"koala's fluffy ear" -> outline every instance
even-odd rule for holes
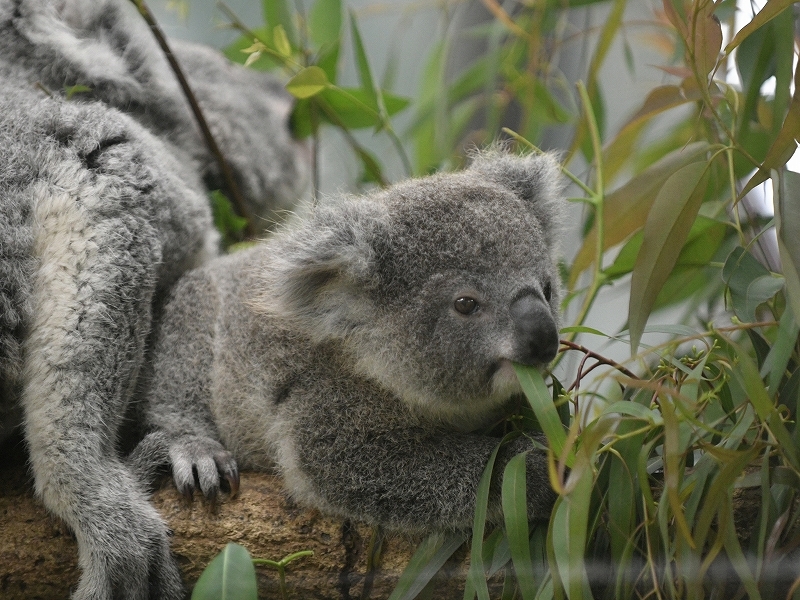
[[[315,208],[311,216],[288,225],[264,245],[267,263],[256,276],[259,281],[258,294],[250,304],[255,311],[288,320],[296,327],[306,332],[317,342],[349,334],[361,325],[374,323],[376,309],[369,297],[369,290],[377,286],[376,243],[383,229],[385,209],[369,198],[329,200],[326,205]]]
[[[478,173],[483,177],[508,189],[530,204],[532,211],[542,226],[549,247],[556,248],[561,223],[563,203],[562,198],[563,185],[558,161],[553,154],[539,154],[515,155],[507,152],[496,146],[486,150],[478,152],[473,155],[469,171]]]

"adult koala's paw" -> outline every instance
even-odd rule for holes
[[[186,435],[175,439],[170,443],[168,452],[173,474],[173,478],[177,488],[187,498],[192,499],[195,488],[199,487],[205,498],[213,501],[219,493],[222,477],[227,481],[232,495],[237,493],[240,481],[237,464],[232,455],[217,441],[209,437]]]
[[[85,498],[75,531],[80,550],[79,560],[82,576],[72,600],[181,600],[185,595],[180,572],[170,552],[170,533],[167,526],[134,483],[126,469],[112,466],[105,477]]]

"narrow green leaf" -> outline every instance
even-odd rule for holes
[[[250,556],[245,548],[237,544],[229,543],[212,561],[203,572],[195,585],[191,596],[192,600],[257,600],[258,595],[257,590],[256,572]]]
[[[787,367],[796,343],[800,329],[794,317],[791,304],[786,307],[780,320],[775,341],[760,371],[762,377],[768,377],[768,387],[771,396],[775,398],[780,384],[786,372]]]
[[[774,194],[773,198],[781,264],[786,286],[787,299],[795,315],[800,315],[800,176],[783,168],[778,172],[772,172]]]
[[[526,452],[512,458],[507,464],[504,472],[502,484],[502,503],[506,529],[512,559],[521,594],[524,600],[533,600],[535,596],[536,584],[530,550],[527,508],[526,479]]]
[[[286,58],[290,57],[292,53],[292,49],[285,30],[282,25],[277,25],[273,30],[273,43],[276,50],[281,56]]]
[[[589,506],[591,498],[592,469],[584,469],[570,494],[557,502],[552,519],[551,530],[558,533],[552,536],[553,551],[560,580],[565,584],[568,600],[580,600],[584,598],[591,598],[586,575],[584,557],[586,550]]]
[[[301,100],[315,96],[327,88],[330,84],[324,71],[319,66],[310,66],[305,68],[292,77],[286,85],[286,89],[295,97]]]
[[[614,337],[600,331],[592,327],[584,326],[569,326],[561,328],[561,333],[585,333],[599,336],[610,339]]]
[[[797,447],[793,444],[792,439],[787,430],[775,405],[767,392],[759,373],[758,367],[748,354],[736,344],[730,341],[724,342],[731,348],[737,360],[736,367],[730,370],[731,377],[746,392],[748,400],[752,405],[761,421],[766,424],[777,441],[781,450],[787,457],[793,467],[800,470],[800,458]]]
[[[725,48],[725,53],[729,53],[756,30],[777,16],[784,10],[798,0],[769,0],[758,14],[737,33],[731,41]]]
[[[491,481],[497,455],[501,447],[513,434],[509,434],[495,447],[487,463],[478,485],[472,535],[472,542],[470,556],[470,564],[464,598],[471,598],[473,594],[477,594],[479,600],[489,600],[488,586],[486,582],[483,555],[483,540],[487,516]]]
[[[265,22],[272,32],[278,26],[282,27],[290,44],[292,49],[298,48],[298,38],[293,16],[293,12],[290,6],[289,0],[262,0],[262,6]]]
[[[695,142],[670,153],[651,165],[604,199],[604,212],[608,215],[614,215],[614,219],[606,219],[603,251],[622,242],[644,226],[655,198],[667,180],[683,167],[704,159],[711,147],[705,142]],[[571,268],[569,280],[569,285],[574,286],[579,275],[596,261],[597,232],[594,226],[585,237]]]
[[[341,37],[342,15],[342,7],[341,0],[317,0],[309,11],[308,20],[309,32],[311,40],[320,48],[326,45],[338,43]]]
[[[397,584],[389,597],[389,600],[412,600],[420,593],[457,549],[466,541],[467,535],[463,533],[434,533],[421,542],[399,579]]]
[[[631,352],[635,355],[645,325],[660,290],[672,271],[705,196],[707,178],[706,173],[708,162],[698,161],[684,166],[668,177],[656,196],[644,227],[643,242],[632,274],[629,310],[629,327],[631,335]]]
[[[772,298],[784,285],[784,279],[772,274],[754,257],[745,248],[737,247],[727,257],[722,273],[723,279],[728,286],[730,291],[732,305],[735,313],[743,322],[756,322],[756,310],[760,304]]]
[[[663,420],[659,412],[642,405],[623,400],[612,403],[603,409],[600,416],[604,416],[616,414],[625,415],[644,421],[653,426],[659,426],[663,425]]]
[[[362,38],[356,20],[354,11],[350,10],[350,22],[354,53],[356,58],[356,63],[362,88],[367,94],[373,95],[373,100],[378,101],[374,96],[376,88]]]
[[[566,441],[566,434],[555,406],[540,372],[533,367],[514,363],[515,370],[523,390],[547,438],[554,455],[558,458],[562,455]],[[570,452],[566,459],[567,466],[571,467],[574,463],[574,453]]]
[[[341,0],[317,0],[310,9],[308,18],[309,34],[311,40],[316,46],[318,50],[316,64],[325,71],[329,81],[334,84],[337,80],[337,74],[342,32],[342,7]]]
[[[356,129],[379,126],[381,122],[379,107],[375,104],[374,96],[359,88],[345,88],[331,85],[319,94],[319,98],[324,100],[335,113],[339,123],[349,129]],[[389,115],[393,115],[405,109],[411,103],[408,99],[391,94],[383,93],[384,107]]]

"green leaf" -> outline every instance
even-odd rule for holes
[[[611,181],[627,162],[632,158],[631,153],[634,146],[644,131],[646,126],[656,117],[666,111],[676,107],[701,100],[702,96],[698,87],[689,85],[666,85],[655,88],[649,93],[641,107],[637,112],[621,129],[611,142],[605,146],[603,163],[605,167],[604,176],[607,181]]]
[[[484,571],[483,548],[483,541],[487,515],[491,482],[497,455],[500,449],[513,434],[506,435],[493,451],[487,463],[478,485],[472,535],[472,542],[470,554],[470,566],[467,578],[467,585],[465,591],[465,599],[476,592],[479,600],[489,600],[488,588]]]
[[[800,458],[797,447],[793,444],[792,439],[787,430],[775,405],[767,392],[755,363],[743,349],[733,342],[725,341],[726,345],[731,349],[731,354],[736,357],[737,363],[730,371],[731,378],[746,392],[747,398],[761,421],[766,424],[777,441],[781,450],[787,457],[792,466],[796,469],[800,468]]]
[[[521,453],[509,460],[504,471],[502,483],[502,505],[511,556],[522,596],[523,600],[533,600],[536,587],[534,572],[530,549],[528,524],[526,484],[526,453]]]
[[[251,48],[254,44],[254,39],[246,36],[242,36],[224,49],[225,56],[234,63],[243,64],[249,60],[249,67],[258,70],[265,70],[272,69],[278,66],[278,60],[266,53],[261,53],[254,62],[251,60],[252,54],[245,53],[244,50]],[[252,32],[258,39],[267,40],[271,39],[270,32],[264,28],[257,28]]]
[[[333,83],[337,82],[337,74],[339,54],[341,45],[342,27],[342,7],[341,0],[317,0],[310,10],[308,19],[309,33],[311,39],[319,50],[317,55],[316,64],[326,72],[329,81]]]
[[[672,271],[705,196],[707,178],[706,174],[708,163],[704,161],[697,161],[684,166],[668,177],[656,196],[644,227],[643,242],[632,273],[629,312],[629,328],[631,336],[631,353],[635,354],[644,328],[659,292]]]
[[[293,13],[288,0],[262,0],[262,7],[265,21],[269,30],[274,31],[276,27],[281,26],[292,49],[298,48],[298,37],[293,18]]]
[[[282,56],[287,58],[291,56],[292,52],[292,49],[285,30],[282,25],[277,25],[273,30],[273,44],[278,53]]]
[[[644,421],[655,427],[663,425],[663,420],[659,412],[637,403],[635,403],[623,400],[615,402],[603,409],[600,416],[604,416],[616,414],[625,415]]]
[[[210,194],[212,213],[215,226],[221,234],[225,245],[229,245],[243,238],[244,231],[248,220],[236,214],[230,201],[220,190],[213,190]]]
[[[350,16],[350,22],[354,53],[356,58],[356,63],[361,84],[362,89],[369,95],[373,96],[372,101],[377,103],[377,98],[374,97],[376,87],[374,81],[360,32],[357,23],[354,12],[351,9]]]
[[[664,157],[641,172],[627,183],[610,194],[604,200],[604,213],[614,217],[606,219],[605,226],[603,250],[606,250],[624,241],[644,226],[655,198],[667,180],[683,167],[705,158],[711,147],[705,142],[696,142],[674,151]],[[574,287],[580,274],[596,260],[596,224],[585,237],[570,272],[569,287]]]
[[[561,328],[561,333],[586,333],[603,337],[607,338],[611,338],[613,337],[597,329],[586,326],[569,326]]]
[[[735,35],[733,39],[725,48],[725,53],[729,53],[753,33],[778,15],[798,0],[769,0],[764,6],[760,12]]]
[[[784,376],[797,340],[800,329],[794,317],[791,304],[786,307],[779,323],[776,338],[760,371],[762,377],[768,377],[768,387],[771,397],[775,398],[780,384]]]
[[[388,600],[412,600],[420,593],[457,549],[463,545],[467,538],[466,533],[434,533],[421,542],[399,579]]]
[[[308,22],[310,38],[318,47],[322,47],[326,45],[338,43],[341,37],[342,15],[342,5],[341,0],[317,0],[309,11]]]
[[[784,285],[784,279],[769,272],[762,264],[743,248],[735,247],[726,260],[722,273],[723,278],[730,290],[732,305],[735,313],[744,322],[756,322],[756,310],[760,304],[772,298]]]
[[[88,93],[92,91],[92,88],[81,84],[70,86],[65,86],[64,89],[66,95],[66,99],[70,101],[74,95],[84,93]]]
[[[212,561],[203,572],[195,585],[191,596],[192,600],[257,600],[258,596],[255,569],[250,556],[245,548],[237,544],[229,543]]]
[[[300,100],[315,96],[324,90],[330,85],[325,72],[319,66],[310,66],[303,69],[290,79],[286,86],[287,91]]]
[[[552,400],[540,372],[534,367],[514,363],[514,368],[523,390],[548,440],[550,447],[557,458],[561,458],[566,442],[566,435],[555,405]],[[567,466],[571,467],[574,462],[574,453],[570,452],[566,459]]]
[[[780,259],[786,286],[787,299],[795,315],[800,315],[800,176],[783,168],[778,172],[772,172],[774,197],[773,195]]]
[[[320,99],[325,101],[335,113],[340,123],[348,129],[356,129],[368,127],[376,127],[380,125],[381,119],[378,107],[375,103],[374,96],[359,88],[343,88],[336,86],[330,86],[320,94]],[[391,116],[405,109],[410,103],[409,99],[390,94],[384,92],[383,97],[385,111]]]

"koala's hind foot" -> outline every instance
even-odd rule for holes
[[[199,488],[205,498],[211,501],[215,500],[223,486],[222,481],[226,482],[232,496],[238,492],[240,481],[238,469],[235,459],[219,442],[208,436],[196,435],[183,435],[172,437],[162,430],[157,430],[146,435],[127,459],[141,480],[151,483],[158,469],[165,466],[170,466],[177,489],[189,500],[193,497],[195,489]]]
[[[72,521],[81,524],[74,529],[79,545],[79,563],[83,573],[78,586],[72,596],[72,600],[180,600],[186,597],[180,572],[170,552],[170,533],[166,525],[138,487],[128,470],[118,462],[106,465],[102,479],[85,483],[91,488],[85,490],[73,508],[78,508],[72,515]]]

